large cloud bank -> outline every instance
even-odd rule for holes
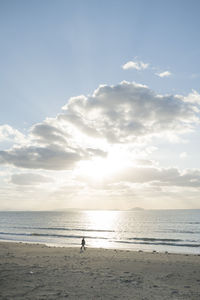
[[[69,169],[73,167],[75,163],[83,159],[88,159],[96,155],[106,155],[106,145],[144,143],[155,137],[172,137],[192,130],[199,121],[199,112],[198,105],[188,98],[184,98],[179,96],[159,95],[155,93],[147,87],[135,83],[123,82],[115,86],[101,86],[90,96],[80,96],[71,98],[63,108],[63,112],[58,114],[56,118],[45,120],[43,123],[37,124],[32,128],[25,144],[16,146],[8,150],[0,151],[0,164],[10,164],[18,167],[34,169],[50,169],[54,170]],[[13,131],[9,127],[9,132]]]
[[[55,118],[49,118],[32,126],[26,135],[7,125],[0,126],[0,141],[7,145],[9,140],[9,148],[0,151],[0,163],[4,169],[8,168],[7,185],[1,188],[3,195],[9,196],[13,187],[20,200],[21,193],[27,192],[29,197],[38,191],[38,200],[44,193],[47,186],[51,201],[61,199],[65,202],[66,198],[70,201],[77,199],[120,199],[127,202],[123,199],[135,199],[163,197],[168,197],[172,192],[179,193],[179,199],[186,197],[187,192],[182,193],[182,190],[189,189],[194,192],[194,198],[198,199],[196,193],[200,187],[200,171],[191,169],[181,170],[177,167],[164,168],[151,161],[148,156],[154,146],[154,141],[163,140],[169,142],[178,141],[180,137],[186,133],[193,131],[200,121],[199,107],[200,103],[200,96],[195,90],[186,97],[179,95],[158,95],[146,86],[139,84],[127,82],[122,82],[114,86],[102,85],[97,88],[92,95],[74,97],[69,99],[60,112]],[[100,173],[106,168],[114,168],[114,173],[105,173],[102,182],[93,180],[93,170],[89,173],[85,167],[83,174],[76,172],[83,161],[94,161],[99,158],[100,164],[97,160],[95,173]],[[117,168],[121,163],[125,156],[126,162],[123,168]],[[4,171],[2,171],[0,178],[3,178]],[[115,159],[113,164],[112,155]],[[74,207],[73,203],[68,205]]]

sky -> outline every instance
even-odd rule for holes
[[[73,208],[86,209],[131,209],[138,206],[147,209],[200,209],[200,162],[199,158],[200,140],[200,42],[198,30],[200,26],[200,1],[171,0],[167,1],[146,0],[111,0],[107,1],[87,0],[42,0],[0,0],[0,195],[0,210],[49,210]]]

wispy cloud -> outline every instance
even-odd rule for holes
[[[157,73],[155,74],[161,78],[168,77],[172,75],[173,74],[169,71],[163,71],[165,72]]]
[[[154,72],[158,69],[154,67],[153,66],[149,67],[150,64],[149,63],[145,63],[136,59],[126,62],[123,66],[122,64],[122,69],[125,70],[134,69],[138,71],[144,70],[148,68],[149,69]],[[161,78],[169,77],[173,74],[169,71],[168,70],[161,72],[158,71],[154,74]]]
[[[24,139],[24,135],[16,129],[15,129],[10,126],[6,124],[5,125],[1,125],[0,128],[0,142],[12,140],[17,143],[21,143]]]
[[[200,74],[196,73],[192,73],[194,74],[190,74],[192,75],[190,76],[192,79],[196,79],[200,77]]]
[[[147,63],[145,63],[141,61],[129,61],[123,65],[122,68],[125,70],[132,69],[139,70],[143,70],[148,68],[149,64]]]
[[[187,158],[187,156],[188,156],[186,152],[182,152],[181,154],[180,152],[180,158],[183,159]]]

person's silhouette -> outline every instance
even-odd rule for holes
[[[81,245],[81,250],[85,250],[85,245],[86,243],[84,238],[82,238]]]

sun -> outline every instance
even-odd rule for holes
[[[83,176],[87,179],[91,181],[101,181],[105,179],[108,179],[114,176],[115,173],[120,171],[124,166],[124,162],[123,162],[115,157],[108,156],[107,158],[93,158],[92,160],[88,161],[89,160],[81,161],[79,164],[78,169],[77,171],[79,175]]]
[[[107,177],[111,176],[114,170],[112,169],[116,166],[109,161],[105,159],[96,158],[89,161],[84,161],[80,162],[79,166],[79,170],[78,170],[81,175],[85,176],[89,179],[92,180],[99,181],[106,178]]]

